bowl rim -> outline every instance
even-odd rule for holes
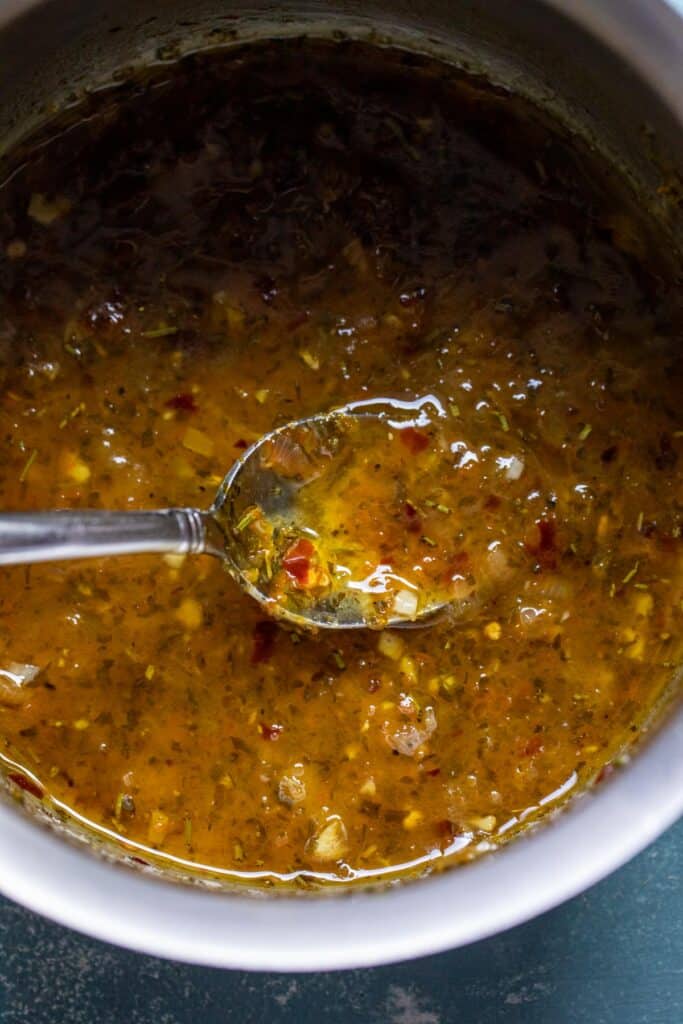
[[[536,916],[591,886],[639,852],[683,813],[683,706],[677,707],[643,745],[631,763],[599,787],[582,795],[557,817],[502,849],[471,864],[407,884],[394,884],[378,892],[351,889],[316,898],[218,893],[205,888],[179,885],[94,856],[83,847],[66,841],[9,802],[0,799],[0,892],[26,907],[95,938],[148,954],[209,966],[252,970],[311,971],[374,966],[438,952],[485,938]],[[543,0],[577,22],[624,59],[650,85],[683,125],[683,3],[676,10],[660,0]],[[0,0],[0,22],[4,23],[37,5],[39,0]]]
[[[586,792],[552,821],[472,864],[379,891],[339,890],[321,898],[223,893],[164,880],[107,861],[55,836],[54,831],[0,801],[0,892],[30,909],[92,937],[144,953],[206,966],[268,971],[308,971],[369,967],[435,953],[474,942],[528,920],[588,888],[643,849],[683,813],[683,709],[681,705],[631,763],[595,789]]]

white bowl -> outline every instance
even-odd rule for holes
[[[683,711],[678,706],[643,744],[630,765],[534,832],[471,865],[376,892],[353,890],[342,895],[248,896],[171,883],[105,860],[42,824],[11,801],[0,799],[0,888],[5,895],[61,923],[101,939],[144,952],[202,964],[236,968],[299,971],[367,966],[423,955],[468,943],[508,928],[554,906],[596,882],[651,842],[683,812]],[[643,119],[671,160],[683,166],[683,20],[660,0],[552,0],[526,3],[434,0],[421,6],[381,0],[244,5],[213,0],[178,4],[185,19],[196,15],[196,26],[179,28],[174,0],[123,0],[115,5],[105,0],[0,0],[0,137],[6,145],[41,117],[42,97],[64,98],[75,84],[104,82],[117,66],[148,60],[162,40],[180,39],[184,46],[199,45],[207,26],[233,13],[243,38],[300,33],[326,34],[335,26],[361,38],[377,28],[383,38],[448,57],[514,85],[573,122],[607,152],[620,158],[645,190],[656,188],[659,167],[639,135]]]

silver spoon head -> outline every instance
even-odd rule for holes
[[[361,401],[279,427],[255,442],[233,466],[221,485],[210,512],[221,531],[227,568],[245,591],[272,616],[300,628],[350,629],[424,626],[436,622],[452,604],[444,587],[420,586],[406,577],[389,561],[364,548],[358,529],[372,502],[365,499],[363,479],[374,473],[373,486],[382,474],[375,443],[381,442],[386,450],[394,450],[401,431],[421,431],[420,438],[446,415],[438,399],[430,395],[410,402],[388,399]],[[386,468],[393,474],[373,503],[377,509],[387,488],[400,499],[402,484],[396,471],[401,455]]]

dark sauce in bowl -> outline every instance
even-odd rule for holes
[[[441,406],[439,468],[429,483],[392,491],[377,546],[419,575],[437,563],[440,585],[462,602],[482,578],[490,584],[470,615],[423,630],[306,635],[280,629],[210,559],[137,558],[3,570],[0,576],[0,747],[13,791],[44,801],[147,862],[267,882],[369,879],[433,869],[475,858],[546,815],[626,756],[671,681],[681,653],[681,317],[676,282],[658,258],[664,244],[635,212],[609,172],[522,102],[423,58],[356,45],[289,41],[197,56],[91,98],[18,151],[0,194],[0,507],[10,510],[74,507],[129,508],[208,504],[227,467],[257,438],[277,425],[364,398],[435,396]],[[431,453],[417,427],[398,453],[408,470]],[[364,488],[356,487],[361,530]]]

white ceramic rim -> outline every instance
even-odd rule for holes
[[[467,867],[379,892],[356,891],[321,898],[249,897],[172,884],[105,861],[64,840],[8,804],[0,801],[0,891],[28,908],[96,938],[150,954],[206,965],[255,970],[305,971],[359,967],[403,960],[460,946],[521,923],[589,887],[640,851],[683,813],[683,708],[678,709],[628,768],[577,801],[554,822]],[[683,20],[660,0],[575,0],[570,14],[623,56],[656,90],[683,123]],[[2,15],[28,8],[31,0],[9,0]],[[566,12],[568,5],[557,0],[548,1]]]
[[[578,798],[574,805],[543,828],[468,866],[380,892],[350,891],[347,895],[312,898],[231,895],[165,882],[104,861],[55,837],[54,833],[0,803],[0,889],[14,900],[61,923],[100,939],[149,954],[205,965],[255,970],[306,971],[374,966],[438,952],[481,939],[536,916],[594,884],[640,851],[683,813],[683,712],[682,708],[627,769],[595,791]]]

